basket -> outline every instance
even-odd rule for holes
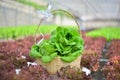
[[[42,67],[46,69],[49,73],[50,74],[56,74],[58,70],[59,71],[62,67],[67,67],[68,66],[78,68],[80,68],[81,56],[81,54],[78,58],[77,56],[77,59],[70,63],[62,61],[60,58],[61,57],[57,57],[54,59],[49,63],[44,63],[40,60],[42,59],[36,59],[36,62],[41,65],[42,65]]]
[[[60,56],[55,57],[50,63],[43,63],[40,58],[36,59],[36,62],[41,65],[51,74],[56,74],[58,70],[59,71],[62,67],[67,67],[68,66],[73,67],[80,68],[81,56],[81,55],[77,57],[74,61],[69,63],[67,62],[62,61],[60,58]],[[78,27],[80,29],[80,28],[77,21],[74,16],[70,13],[64,10],[54,10],[50,12],[54,13],[53,14],[57,12],[64,12],[66,14],[71,16],[74,20]],[[42,21],[42,18],[40,22],[40,23],[38,27],[39,27]],[[80,32],[81,34],[80,30],[77,30]]]

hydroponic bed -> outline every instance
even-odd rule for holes
[[[86,68],[90,70],[91,72],[90,74],[86,75],[86,73],[82,71],[76,70],[74,68],[70,68],[69,66],[65,68],[63,68],[58,72],[54,75],[50,75],[42,66],[37,64],[34,59],[29,56],[29,54],[31,47],[34,43],[34,36],[31,36],[25,37],[21,39],[12,40],[2,41],[0,43],[0,80],[120,80],[120,58],[120,39],[108,39],[104,37],[94,37],[86,36],[86,32],[83,32],[82,35],[83,38],[85,43],[84,45],[84,49],[81,62],[81,68],[85,67]],[[37,41],[41,39],[43,37],[39,36],[37,37]],[[45,39],[49,39],[49,35],[47,35],[46,34]],[[91,35],[91,33],[87,33],[87,35]]]

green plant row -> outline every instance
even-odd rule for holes
[[[80,37],[80,33],[77,30],[72,28],[59,27],[54,31],[52,32],[49,40],[44,40],[39,44],[34,44],[31,49],[30,54],[31,57],[35,58],[39,58],[43,61],[41,62],[47,63],[51,62],[56,56],[60,56],[61,60],[62,60],[66,62],[71,62],[75,60],[78,56],[82,54],[84,43],[84,42],[81,36]]]
[[[45,10],[47,7],[39,5],[38,4],[34,2],[30,2],[29,0],[15,0],[21,3],[26,5],[31,6],[38,10]]]
[[[18,37],[22,37],[30,35],[36,35],[35,32],[36,34],[37,25],[27,25],[25,26],[19,26],[13,27],[9,26],[5,27],[0,27],[0,38],[5,39],[12,38],[13,39]],[[45,34],[49,34],[58,27],[56,26],[58,25],[41,25],[39,28],[37,35],[38,34],[42,33]],[[73,26],[65,26],[67,27],[71,27],[76,28]]]
[[[0,27],[0,38],[8,39],[9,38],[13,38],[13,39],[18,37],[22,37],[30,35],[35,35],[35,34],[37,27],[36,25],[32,25],[28,26],[23,26],[9,27]],[[55,28],[56,30],[56,26],[54,25],[41,25],[39,29],[37,34],[40,34],[40,32],[44,34],[50,34],[50,32],[54,30]]]
[[[120,39],[120,27],[107,27],[105,28],[97,29],[89,32],[88,31],[87,36],[98,37],[100,37],[101,36],[106,38],[108,42],[109,41],[113,39]]]

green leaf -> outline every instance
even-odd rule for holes
[[[46,55],[44,56],[42,56],[41,60],[43,61],[41,62],[47,63],[51,62],[52,58],[50,56]]]
[[[46,46],[45,44],[43,48],[48,52],[51,53],[55,51],[55,50],[51,44],[46,44]]]
[[[78,44],[77,46],[76,44],[76,48],[77,48],[82,52],[84,47],[82,45]]]
[[[73,56],[64,56],[60,58],[62,59],[62,60],[66,62],[71,62],[75,60],[77,58]]]
[[[71,52],[71,48],[70,50],[62,51],[64,52],[60,54],[64,54],[65,55],[70,53]]]
[[[32,49],[31,50],[29,55],[34,58],[38,58],[42,56],[40,52],[38,52],[38,46],[37,45],[33,45]]]
[[[64,37],[65,44],[68,45],[69,44],[67,39],[65,38]]]
[[[68,46],[69,45],[76,45],[76,42],[69,42]]]
[[[66,46],[66,48],[65,46],[63,50],[66,51],[72,50],[72,46]]]
[[[54,54],[53,52],[50,56],[53,60],[57,55],[56,51]]]
[[[80,55],[81,54],[81,50],[74,52],[70,54],[69,55],[69,56],[73,56],[76,57]]]
[[[64,49],[64,45],[61,43],[59,43],[60,48],[63,50]]]
[[[61,52],[61,49],[58,43],[55,43],[55,45],[58,51]]]

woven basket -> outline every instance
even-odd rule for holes
[[[67,67],[68,66],[73,67],[80,68],[81,56],[80,56],[78,57],[77,58],[77,59],[70,63],[62,61],[60,58],[61,57],[57,57],[54,59],[49,63],[44,63],[40,60],[42,59],[36,59],[36,62],[41,65],[44,67],[42,68],[44,68],[51,74],[56,74],[58,70],[59,71],[62,67]]]
[[[35,60],[37,61],[36,62],[41,65],[51,74],[56,74],[58,70],[59,71],[62,67],[67,67],[68,66],[73,67],[80,68],[81,59],[81,55],[77,57],[74,61],[70,63],[62,61],[59,56],[58,56],[49,63],[43,63],[40,58]],[[71,16],[74,20],[77,25],[79,30],[78,30],[80,33],[80,28],[77,21],[74,16],[70,13],[64,10],[55,10],[51,11],[53,14],[57,12],[63,12]],[[41,19],[40,23],[43,21]],[[41,24],[39,24],[39,25],[40,25]]]

